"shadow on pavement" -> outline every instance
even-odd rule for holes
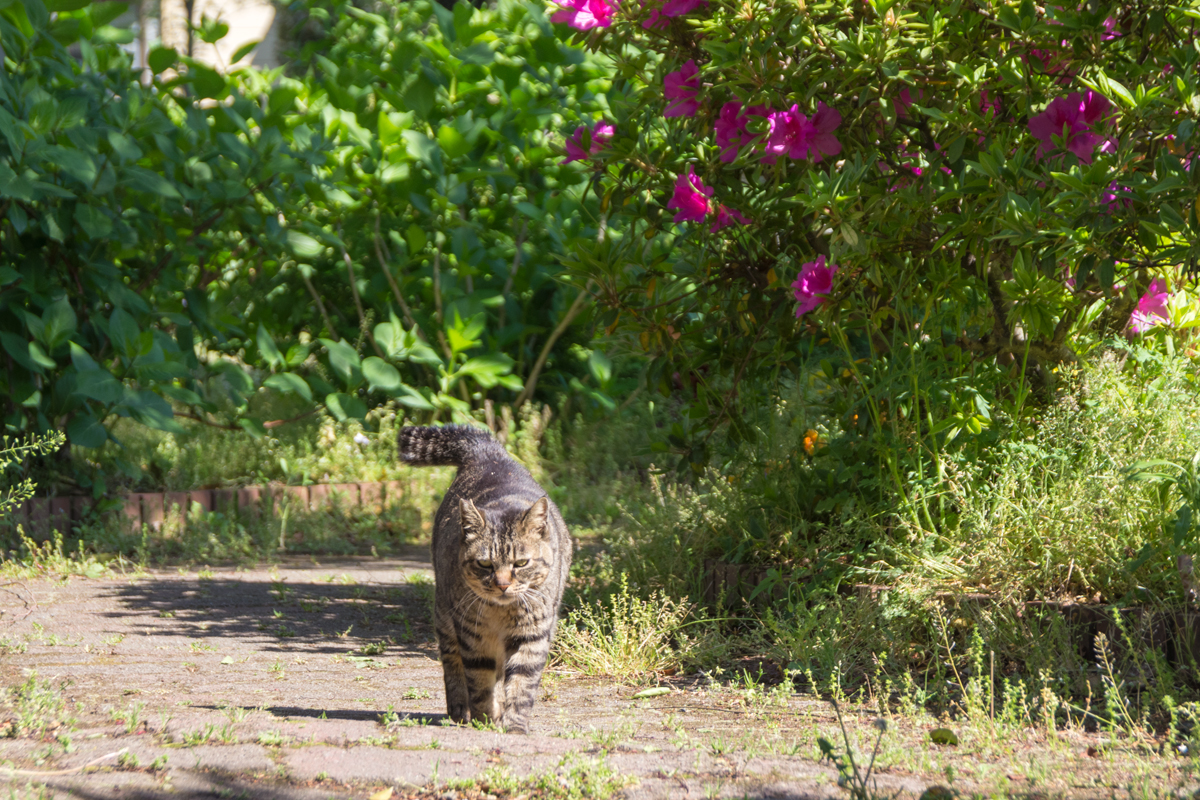
[[[430,609],[433,584],[343,584],[338,582],[275,580],[261,572],[233,579],[166,576],[115,586],[110,591],[124,610],[106,613],[108,618],[146,627],[146,632],[173,634],[199,640],[217,639],[241,642],[260,651],[304,650],[315,653],[345,653],[348,645],[368,657],[372,655],[370,645],[387,640],[389,652],[428,655],[433,638]]]

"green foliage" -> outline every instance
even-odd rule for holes
[[[65,444],[65,438],[61,432],[55,431],[41,436],[35,435],[23,443],[16,443],[8,436],[0,437],[0,488],[4,489],[0,495],[0,519],[8,515],[14,509],[33,496],[35,487],[32,478],[26,477],[14,484],[8,477],[7,473],[19,467],[25,459],[31,456],[47,455],[60,449]]]
[[[577,241],[572,271],[596,282],[609,310],[599,318],[631,350],[653,359],[648,383],[689,406],[659,446],[693,476],[724,456],[721,439],[766,448],[754,417],[812,379],[829,388],[828,415],[812,422],[845,457],[823,499],[844,491],[932,533],[943,510],[920,500],[944,487],[945,453],[968,447],[984,455],[999,439],[1024,436],[1037,406],[1052,400],[1063,370],[1105,337],[1123,329],[1151,278],[1162,275],[1177,294],[1189,280],[1183,267],[1200,255],[1195,200],[1200,173],[1194,168],[1197,42],[1171,32],[1191,28],[1190,8],[1129,4],[1073,8],[996,3],[852,2],[777,4],[753,1],[735,4],[709,3],[647,29],[658,3],[614,5],[613,26],[589,34],[588,44],[614,58],[613,139],[593,158],[604,207],[629,227],[601,242]],[[763,152],[784,128],[782,118],[748,113],[741,148],[718,143],[718,129],[738,107],[804,114],[808,125],[827,107],[840,119],[822,133],[837,140],[818,157]],[[1054,103],[1091,89],[1112,101],[1110,114],[1084,127],[1096,138],[1090,148],[1071,138],[1038,139],[1030,125]],[[817,294],[817,308],[799,315],[791,281],[821,257],[840,267],[828,292]],[[666,117],[667,77],[691,60],[698,70],[694,116]],[[703,220],[676,223],[674,199],[691,169],[712,193]],[[723,205],[750,220],[715,230]],[[1172,342],[1191,328],[1182,311],[1170,320]]]
[[[136,465],[121,456],[113,425],[119,419],[178,434],[181,417],[258,437],[317,405],[339,420],[362,419],[373,405],[394,401],[424,416],[461,415],[484,400],[528,399],[541,386],[573,392],[592,405],[607,399],[591,371],[585,340],[587,295],[556,282],[556,255],[576,236],[594,237],[595,201],[584,202],[578,165],[560,165],[549,144],[552,131],[597,107],[596,93],[607,86],[598,60],[559,43],[538,7],[520,2],[449,12],[424,2],[383,4],[369,13],[350,6],[300,8],[318,22],[336,17],[326,36],[305,46],[298,77],[241,69],[225,74],[161,48],[150,53],[154,80],[143,82],[102,22],[109,9],[89,4],[50,16],[41,0],[22,0],[0,9],[0,40],[6,60],[0,81],[0,387],[7,430],[64,430],[75,447],[117,449],[118,467],[136,477]],[[291,417],[265,417],[263,396],[290,396],[297,403]]]

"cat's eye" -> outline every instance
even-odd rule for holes
[[[477,563],[480,567],[487,568],[491,568],[493,562],[489,559],[478,559]]]
[[[529,559],[523,559],[521,560],[515,561],[513,565],[518,568],[526,566],[529,562]]]

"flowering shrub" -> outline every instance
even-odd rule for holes
[[[845,362],[854,396],[836,411],[847,435],[908,424],[933,452],[963,431],[981,435],[994,425],[993,408],[1019,417],[1032,391],[1051,392],[1061,365],[1106,336],[1123,332],[1152,280],[1182,287],[1199,252],[1195,142],[1200,54],[1191,11],[1141,4],[1040,6],[986,0],[975,4],[841,0],[820,4],[733,0],[693,3],[628,0],[612,7],[611,27],[588,34],[586,45],[611,57],[618,79],[610,98],[614,130],[594,184],[607,214],[627,218],[624,233],[577,245],[572,270],[598,285],[608,331],[655,358],[649,379],[665,391],[687,390],[694,410],[673,434],[674,447],[696,466],[706,461],[703,444],[717,425],[747,437],[746,410],[772,401],[819,356]],[[1139,308],[1138,330],[1157,312]]]

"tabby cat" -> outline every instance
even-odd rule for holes
[[[459,469],[436,514],[431,549],[436,580],[435,622],[444,674],[448,714],[455,722],[490,721],[508,731],[525,732],[555,630],[558,610],[572,557],[572,541],[559,510],[525,468],[516,462],[487,431],[467,426],[449,425],[442,427],[403,427],[399,435],[400,458],[409,465],[455,465]]]

